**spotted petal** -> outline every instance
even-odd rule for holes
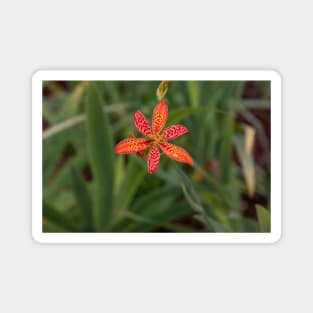
[[[186,163],[190,165],[193,165],[193,160],[192,158],[186,150],[178,146],[168,143],[164,142],[160,142],[159,145],[163,152],[169,157],[179,162]]]
[[[177,124],[179,125],[174,125],[170,126],[163,131],[162,137],[167,140],[174,139],[188,132],[189,131],[187,127],[183,125],[181,125]]]
[[[135,153],[143,150],[147,148],[151,143],[151,141],[144,138],[127,138],[117,143],[114,150],[116,154],[124,154]]]
[[[152,129],[154,134],[156,134],[160,132],[162,130],[166,123],[168,115],[168,107],[166,103],[167,102],[161,101],[154,107],[152,118]]]
[[[152,174],[157,170],[160,160],[160,153],[156,145],[153,145],[148,154],[147,159],[147,168],[149,173]]]
[[[150,125],[148,121],[144,115],[141,111],[136,111],[133,116],[134,123],[138,131],[142,134],[146,136],[148,136],[152,133]]]

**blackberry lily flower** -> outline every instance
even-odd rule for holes
[[[152,128],[143,113],[139,111],[135,112],[133,117],[134,123],[138,131],[148,138],[138,138],[134,137],[125,139],[116,144],[115,149],[115,153],[120,154],[124,154],[137,153],[141,152],[147,148],[150,147],[147,157],[147,169],[150,174],[154,173],[157,169],[160,161],[160,153],[159,148],[169,157],[179,162],[186,163],[193,166],[193,159],[185,149],[170,143],[166,140],[172,140],[188,132],[188,128],[183,125],[173,125],[168,127],[161,133],[166,123],[168,115],[168,107],[165,101],[161,101],[153,108],[152,123]]]

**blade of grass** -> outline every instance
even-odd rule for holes
[[[93,231],[92,203],[91,198],[88,191],[86,183],[73,166],[70,169],[72,183],[76,200],[77,205],[80,211],[80,213],[84,227],[84,231],[89,232]]]
[[[112,102],[118,102],[120,97],[119,94],[117,83],[119,82],[113,81],[106,81],[104,82],[98,82],[98,86],[103,88],[105,92]]]
[[[57,194],[58,192],[64,188],[68,188],[69,176],[69,170],[70,166],[75,166],[75,168],[81,169],[86,162],[86,153],[84,150],[78,154],[70,159],[60,170],[54,178],[52,182],[49,184],[44,186],[43,190],[43,194],[44,198],[47,198],[49,203],[49,199],[53,200],[53,199]]]
[[[199,221],[203,222],[207,229],[208,230],[212,229],[215,232],[227,232],[228,230],[225,226],[216,221],[211,217],[208,214],[205,207],[203,205],[200,197],[197,193],[192,183],[187,175],[180,169],[176,166],[175,166],[177,171],[180,175],[182,179],[182,184],[181,184],[183,192],[187,201],[190,205],[194,211],[194,212],[198,214],[196,217]]]
[[[75,225],[74,221],[68,216],[64,213],[59,212],[59,211],[49,204],[47,202],[43,201],[43,218],[46,219],[56,225],[66,230],[66,232],[75,232],[80,231],[80,227],[77,225]]]
[[[130,226],[129,231],[134,232],[150,232],[160,228],[165,228],[171,231],[173,230],[180,231],[183,229],[177,230],[178,226],[173,225],[172,222],[177,219],[187,215],[185,214],[190,214],[191,211],[188,205],[184,204],[179,204],[159,214],[155,214],[151,217],[145,218],[147,220],[137,220],[137,223],[132,223]],[[131,212],[127,212],[128,218],[136,217],[137,216],[141,216]],[[184,228],[185,231],[191,231],[190,229]],[[183,228],[183,226],[180,227]]]
[[[86,114],[83,113],[69,118],[43,131],[43,140],[45,140],[67,129],[75,126],[81,124],[81,123],[86,121]],[[106,113],[114,113],[129,107],[132,107],[132,105],[122,104],[112,104],[112,105],[104,107],[103,106],[103,111]]]
[[[172,110],[169,113],[169,115],[167,123],[169,125],[174,124],[178,122],[192,114],[196,114],[198,113],[205,112],[205,108],[195,107],[186,107],[184,108],[180,108]]]
[[[146,173],[145,170],[135,159],[138,156],[131,155],[129,163],[127,166],[125,174],[120,186],[116,195],[115,207],[117,211],[119,211],[127,209],[131,202],[135,193],[137,190],[140,184],[143,180]]]
[[[234,113],[230,111],[227,115],[223,116],[222,126],[222,130],[221,139],[222,137],[220,152],[219,156],[221,168],[221,179],[222,183],[227,184],[230,182],[231,177],[232,155],[232,138],[234,126]]]
[[[167,199],[167,198],[172,199],[174,199],[176,194],[179,190],[179,188],[171,186],[167,186],[154,190],[153,190],[144,195],[137,199],[135,203],[131,206],[131,211],[138,213],[138,212],[146,215],[147,214],[151,214],[151,212],[155,210],[153,209],[160,206],[160,200],[163,201]]]
[[[258,220],[259,230],[261,232],[271,232],[271,219],[269,211],[267,209],[260,205],[255,205],[256,208]]]
[[[114,165],[113,142],[111,127],[106,114],[103,114],[102,107],[102,101],[94,82],[89,82],[87,89],[86,105],[87,123],[87,137],[90,159],[90,163],[94,179],[94,210],[93,214],[94,218],[94,226],[97,232],[107,231],[110,223],[114,204],[113,201],[114,175]]]
[[[200,93],[199,82],[197,81],[188,81],[187,83],[188,93],[189,91],[189,96],[192,108],[193,107],[195,107],[195,108],[199,106],[199,101]]]

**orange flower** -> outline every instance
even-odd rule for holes
[[[183,125],[173,125],[168,127],[161,133],[166,123],[168,115],[168,107],[165,101],[160,101],[154,108],[152,118],[152,130],[148,121],[142,112],[138,111],[135,112],[133,117],[135,126],[139,132],[147,137],[147,139],[133,137],[122,140],[115,147],[115,153],[120,154],[124,154],[137,153],[142,151],[149,147],[150,147],[147,157],[147,168],[150,175],[156,171],[160,161],[160,153],[159,148],[169,157],[177,161],[191,165],[193,165],[193,160],[187,151],[180,147],[166,141],[169,140],[174,139],[188,132],[188,128]]]

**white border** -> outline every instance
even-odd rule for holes
[[[40,70],[33,75],[32,82],[32,235],[34,240],[40,243],[273,243],[279,241],[281,234],[281,153],[282,149],[281,126],[281,77],[276,71],[270,70]],[[271,211],[271,233],[42,233],[42,82],[45,80],[165,80],[271,80],[271,86]]]

